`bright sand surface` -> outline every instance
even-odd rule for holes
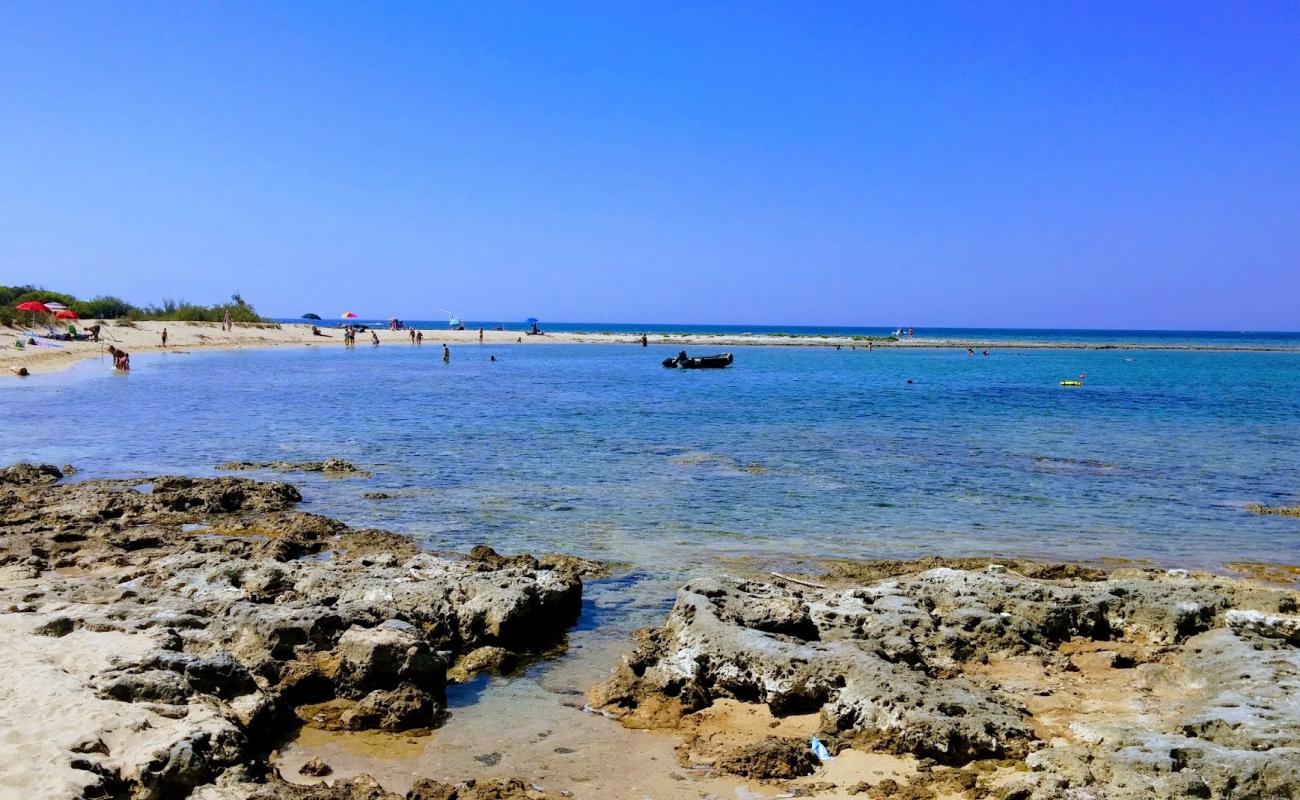
[[[322,326],[318,337],[307,324],[235,324],[232,331],[222,331],[220,322],[141,321],[124,324],[118,322],[89,320],[78,323],[78,331],[98,322],[102,326],[100,341],[54,341],[37,337],[35,346],[28,344],[22,349],[14,348],[14,342],[28,340],[24,330],[13,328],[0,329],[0,351],[6,374],[13,375],[12,368],[25,367],[34,374],[64,369],[81,360],[101,357],[109,364],[107,348],[111,345],[132,354],[162,350],[161,333],[165,327],[168,333],[167,351],[181,352],[205,349],[233,349],[284,346],[342,346],[342,329]],[[588,339],[568,334],[524,336],[519,332],[483,331],[484,341],[494,343],[578,341]],[[479,330],[424,330],[424,345],[478,343]],[[375,330],[382,345],[411,345],[408,331]],[[373,345],[368,331],[357,335],[357,347]],[[600,336],[604,339],[631,342],[631,336]]]
[[[168,330],[167,351],[179,353],[203,349],[232,349],[283,346],[342,346],[342,331],[329,322],[320,327],[321,335],[314,335],[310,324],[280,323],[236,324],[231,331],[222,331],[220,323],[161,321],[123,322],[99,320],[78,321],[78,331],[98,322],[102,327],[100,341],[54,341],[34,336],[36,344],[17,349],[16,342],[28,342],[32,329],[0,328],[0,374],[9,375],[24,367],[33,374],[60,370],[87,358],[103,358],[107,365],[109,344],[132,354],[162,350],[161,331]],[[520,331],[423,329],[425,346],[479,343],[502,344],[606,343],[633,344],[640,342],[636,334],[553,332],[530,336]],[[792,336],[753,334],[649,334],[649,344],[675,344],[684,348],[754,346],[868,347],[867,342],[845,336]],[[873,347],[895,347],[1001,349],[1010,348],[1093,349],[1100,345],[1080,342],[993,341],[923,338],[872,342]],[[1248,350],[1289,349],[1252,346],[1127,344],[1105,344],[1107,349]],[[409,332],[372,328],[383,345],[411,345]],[[357,334],[357,347],[373,346],[369,331]]]

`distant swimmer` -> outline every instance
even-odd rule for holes
[[[968,357],[973,357],[974,353],[973,349],[967,347],[967,351]]]
[[[490,357],[490,361],[493,362],[497,361],[496,360],[495,355],[491,355]]]
[[[984,357],[988,357],[989,355],[989,351],[987,350],[983,350],[982,352]]]

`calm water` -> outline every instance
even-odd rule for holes
[[[1233,559],[1300,563],[1300,520],[1248,514],[1245,503],[1300,504],[1300,353],[1008,350],[970,359],[963,351],[738,348],[735,367],[721,371],[675,371],[658,365],[675,348],[614,345],[461,346],[446,367],[434,346],[386,345],[137,356],[131,375],[114,375],[96,361],[62,374],[0,384],[0,461],[74,463],[83,477],[180,472],[210,475],[219,461],[345,457],[375,472],[372,479],[287,476],[302,487],[309,509],[361,525],[409,531],[432,549],[461,550],[485,542],[504,552],[564,551],[628,564],[620,578],[592,587],[583,627],[620,629],[657,620],[678,581],[738,558],[779,569],[802,557],[907,557],[925,554],[1023,555],[1062,559],[1139,558],[1166,565],[1215,567]],[[1089,377],[1082,390],[1057,385],[1083,372]],[[374,489],[398,495],[382,502],[360,497]]]

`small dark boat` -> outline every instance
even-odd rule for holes
[[[685,369],[724,368],[730,366],[733,361],[732,353],[725,353],[706,356],[689,357],[683,350],[676,358],[665,359],[662,363],[664,367],[669,368],[679,367]]]

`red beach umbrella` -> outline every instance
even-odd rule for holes
[[[43,303],[36,301],[27,301],[17,305],[16,308],[19,310],[44,313],[50,313],[50,309]]]
[[[66,309],[55,312],[55,319],[63,319],[78,320],[79,316],[76,312],[69,309]]]

